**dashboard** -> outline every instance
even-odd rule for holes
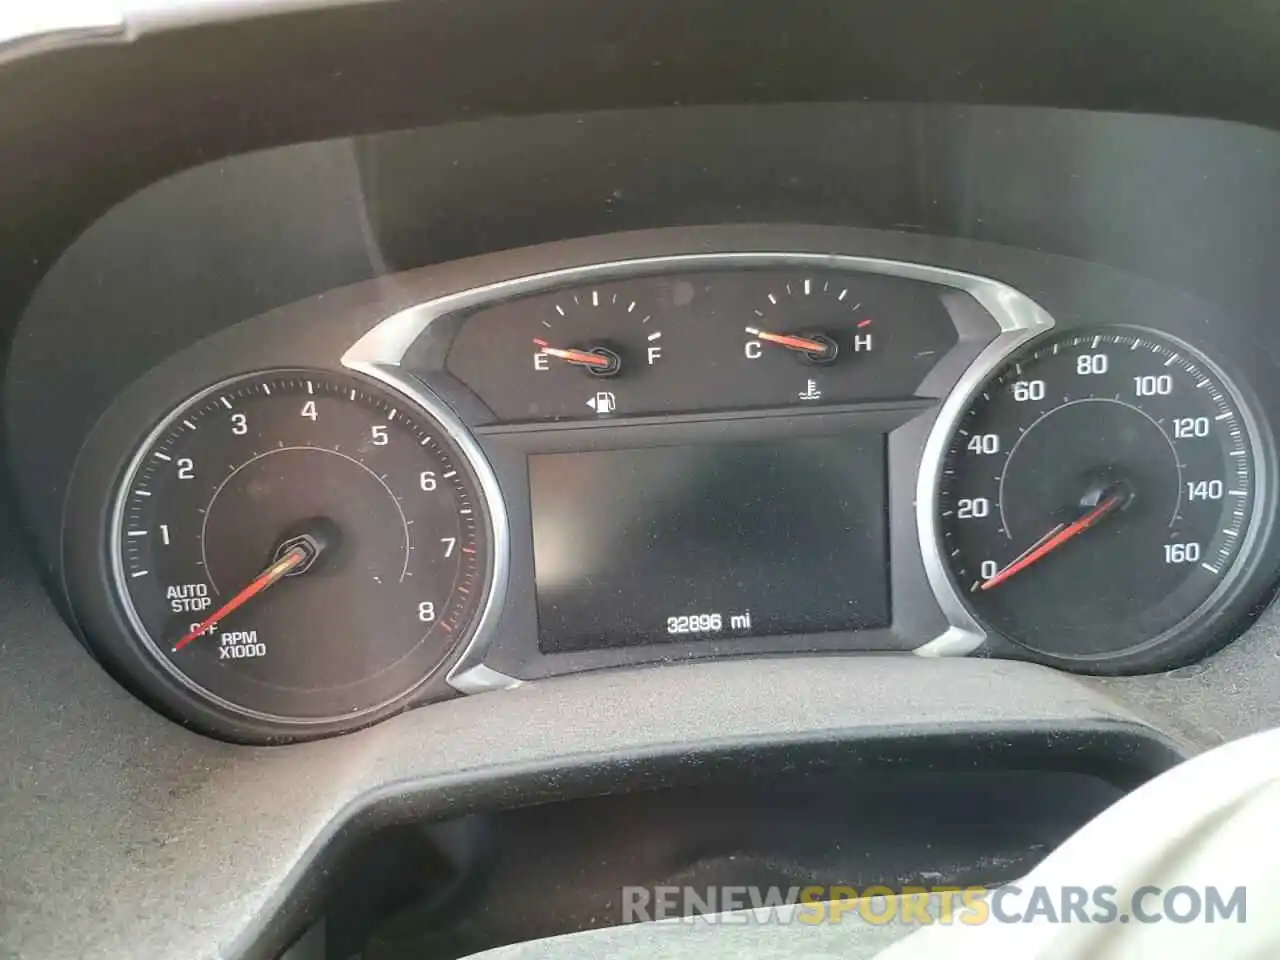
[[[780,5],[547,2],[125,4],[119,19],[0,43],[0,407],[6,483],[0,491],[0,700],[5,704],[0,950],[31,958],[278,958],[325,917],[337,957],[370,955],[359,911],[400,919],[407,888],[428,900],[430,934],[467,928],[442,957],[611,921],[618,888],[706,868],[735,883],[1013,880],[1101,808],[1184,757],[1280,723],[1280,536],[1276,529],[1280,384],[1276,90],[1274,17],[1149,2]]]
[[[388,313],[377,291],[359,285],[249,320],[175,355],[140,378],[101,417],[76,460],[63,535],[68,601],[89,642],[139,694],[176,718],[227,739],[267,741],[336,734],[433,701],[578,671],[684,659],[830,651],[1028,659],[1080,673],[1131,673],[1179,667],[1225,641],[1271,585],[1269,502],[1274,447],[1254,378],[1223,341],[1204,340],[1155,303],[1139,315],[1102,311],[1064,325],[1049,308],[1004,281],[919,261],[837,252],[852,239],[836,230],[757,227],[600,236],[577,246],[542,246],[480,264],[466,261],[393,277],[400,305]],[[322,328],[326,347],[298,352],[301,331]],[[453,290],[478,269],[485,282]]]

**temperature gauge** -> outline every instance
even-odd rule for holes
[[[821,275],[786,278],[766,290],[752,311],[752,322],[744,326],[743,358],[751,365],[751,376],[796,386],[788,399],[806,403],[818,402],[829,396],[842,377],[821,376],[814,368],[831,368],[869,362],[879,341],[876,319],[846,277]]]

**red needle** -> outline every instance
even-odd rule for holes
[[[251,582],[226,603],[188,633],[174,645],[173,651],[177,652],[203,634],[217,621],[229,615],[255,596],[263,592],[309,559],[310,554],[302,545],[295,547],[269,566]]]
[[[813,354],[824,355],[828,353],[830,349],[829,345],[815,340],[797,336],[771,333],[752,327],[744,328],[748,334],[758,339],[778,344],[791,349]]]
[[[980,585],[979,589],[985,591],[1002,583],[1033,564],[1092,526],[1124,503],[1126,498],[1122,495],[1114,495],[1100,502],[1077,520],[1055,532],[1051,531],[1029,550]]]
[[[614,361],[607,357],[593,352],[568,349],[553,348],[545,341],[536,338],[532,341],[541,348],[541,353],[562,359],[572,363],[603,368],[612,366]]]

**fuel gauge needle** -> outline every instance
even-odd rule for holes
[[[546,341],[534,338],[533,342],[540,347],[543,354],[565,360],[570,363],[586,366],[603,370],[615,366],[615,361],[603,353],[551,347]]]

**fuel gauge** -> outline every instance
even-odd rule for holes
[[[485,398],[504,417],[524,419],[560,419],[604,416],[640,411],[654,392],[649,385],[664,359],[663,324],[656,318],[652,300],[622,283],[577,288],[510,302],[470,318],[456,338],[449,360],[449,368],[468,384],[493,383],[493,390]]]

